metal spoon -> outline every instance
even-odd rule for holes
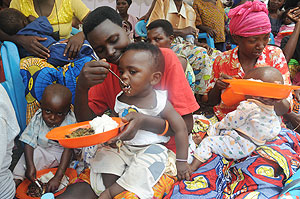
[[[41,192],[43,192],[43,189],[39,182],[36,180],[34,181],[36,185],[40,188]]]

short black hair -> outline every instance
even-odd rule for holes
[[[158,47],[150,43],[146,42],[136,42],[128,45],[124,51],[124,54],[126,51],[133,50],[142,51],[146,51],[150,53],[152,55],[153,61],[153,69],[157,71],[164,72],[165,63],[163,54],[162,53]]]
[[[161,19],[157,19],[159,20],[156,20],[152,22],[147,26],[147,30],[151,30],[152,29],[161,27],[165,33],[167,37],[168,36],[174,35],[174,31],[171,23],[167,20]]]
[[[122,19],[118,12],[112,8],[107,6],[101,6],[92,11],[83,22],[83,31],[87,39],[87,34],[91,32],[94,28],[103,22],[107,19],[121,27],[122,27]]]
[[[0,27],[2,31],[9,35],[14,35],[20,30],[25,27],[24,23],[22,23],[26,20],[27,20],[26,16],[21,12],[19,10],[12,8],[6,8],[0,11]]]

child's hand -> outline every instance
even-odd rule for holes
[[[190,180],[190,177],[192,173],[189,165],[187,162],[182,162],[176,161],[177,173],[178,180]]]
[[[53,192],[57,190],[60,184],[60,179],[57,179],[59,178],[55,176],[47,183],[47,187],[46,192]]]
[[[28,166],[25,172],[25,174],[26,178],[27,178],[32,182],[34,182],[36,179],[36,170],[35,166]]]

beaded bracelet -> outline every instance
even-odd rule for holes
[[[167,133],[169,126],[169,124],[167,120],[165,120],[165,124],[166,123],[164,132],[161,134],[158,135],[163,136]]]

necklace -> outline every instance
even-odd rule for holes
[[[54,32],[53,35],[54,39],[59,40],[60,27],[58,15],[58,10],[57,5],[55,0],[54,1],[53,8],[52,8],[48,16],[45,16],[48,18],[52,13],[53,9],[54,7],[55,8],[57,21],[58,29],[58,31]],[[38,8],[39,13],[36,13],[40,16],[44,16],[40,5],[39,0],[35,1],[34,1]]]

